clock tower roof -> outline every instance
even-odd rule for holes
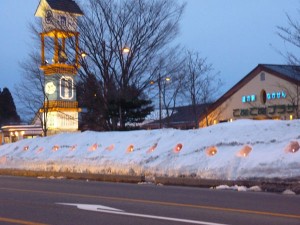
[[[35,14],[35,16],[43,17],[45,8],[51,8],[52,10],[69,13],[74,14],[75,14],[78,16],[84,15],[82,11],[74,0],[40,0],[40,2]]]

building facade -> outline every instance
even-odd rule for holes
[[[282,65],[260,64],[247,75],[214,103],[209,109],[207,114],[200,116],[199,128],[223,122],[228,122],[239,119],[253,119],[257,120],[268,119],[278,119],[289,120],[299,118],[300,76],[300,66]]]
[[[8,125],[6,126],[2,126],[0,130],[0,144],[12,143],[20,140],[38,137],[43,135],[42,129],[40,126],[32,125]]]

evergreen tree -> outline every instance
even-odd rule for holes
[[[20,123],[20,118],[17,112],[15,104],[12,96],[8,88],[5,87],[0,93],[0,125],[3,126],[3,125],[16,124]]]
[[[119,129],[124,130],[135,127],[136,123],[140,123],[144,121],[147,115],[149,115],[153,110],[152,101],[147,99],[145,95],[139,91],[136,87],[130,86],[120,94],[119,93],[117,98],[113,99],[109,102],[109,110],[110,118],[123,118],[122,120],[118,119],[118,123],[124,123],[119,125]]]
[[[104,117],[103,102],[100,85],[95,76],[90,74],[77,84],[77,97],[80,109],[82,108],[81,118],[79,124],[80,130],[87,130],[85,129],[97,131],[102,130],[106,130],[106,124],[103,118]]]

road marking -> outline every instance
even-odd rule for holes
[[[56,203],[58,204],[71,206],[75,206],[79,209],[93,211],[101,212],[104,213],[122,215],[127,216],[138,217],[154,219],[171,221],[180,222],[192,224],[211,225],[226,225],[228,224],[212,223],[213,222],[199,221],[193,220],[183,219],[168,217],[159,216],[143,214],[132,213],[128,213],[122,210],[105,206],[101,205],[80,204],[63,203]]]
[[[92,211],[106,210],[107,211],[116,211],[120,212],[123,211],[123,212],[125,211],[114,208],[101,205],[82,204],[78,204],[64,203],[55,203],[57,204],[64,205],[75,206],[80,209]]]
[[[0,217],[0,222],[4,222],[17,224],[28,225],[47,225],[45,224],[39,223],[27,221],[14,219],[8,218]]]
[[[12,191],[25,192],[56,195],[69,196],[70,196],[86,198],[99,199],[111,200],[118,201],[128,202],[143,203],[161,205],[167,206],[186,207],[197,208],[211,210],[222,211],[238,213],[252,214],[276,217],[291,218],[296,219],[300,219],[300,215],[291,214],[277,213],[261,211],[250,210],[240,209],[230,208],[214,207],[216,206],[198,205],[188,204],[169,202],[155,201],[149,200],[135,199],[116,197],[111,197],[96,195],[74,194],[74,193],[52,192],[48,191],[30,190],[26,189],[6,188],[0,188],[0,190]]]

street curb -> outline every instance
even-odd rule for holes
[[[233,186],[235,185],[249,187],[255,186],[259,186],[263,191],[270,192],[282,192],[286,190],[290,190],[296,193],[296,194],[300,194],[300,179],[299,177],[292,179],[265,179],[239,180],[224,180],[202,179],[193,178],[185,177],[154,177],[154,183],[158,185],[183,186],[206,188],[214,188],[220,185],[224,185]],[[132,183],[136,183],[145,182],[145,176],[141,175],[140,176],[134,175],[101,174],[83,173],[64,172],[44,171],[18,170],[19,169],[0,169],[0,175],[17,176],[34,177],[57,178],[83,180],[100,181],[109,182]]]
[[[168,185],[187,186],[195,187],[210,188],[214,188],[220,185],[224,185],[233,186],[235,185],[248,187],[259,186],[263,191],[270,192],[278,192],[276,193],[282,192],[286,190],[291,190],[296,194],[300,194],[300,178],[290,179],[276,179],[278,178],[270,179],[262,179],[260,178],[248,180],[217,180],[207,179],[187,178],[183,178],[161,177],[155,177],[155,183],[158,184]]]
[[[57,178],[74,179],[79,180],[92,180],[96,181],[115,182],[132,183],[136,183],[144,181],[143,177],[141,176],[119,175],[101,174],[81,173],[62,172],[44,171],[31,171],[27,170],[5,169],[0,169],[0,175],[18,176],[33,177],[43,177],[48,178],[52,177]]]

